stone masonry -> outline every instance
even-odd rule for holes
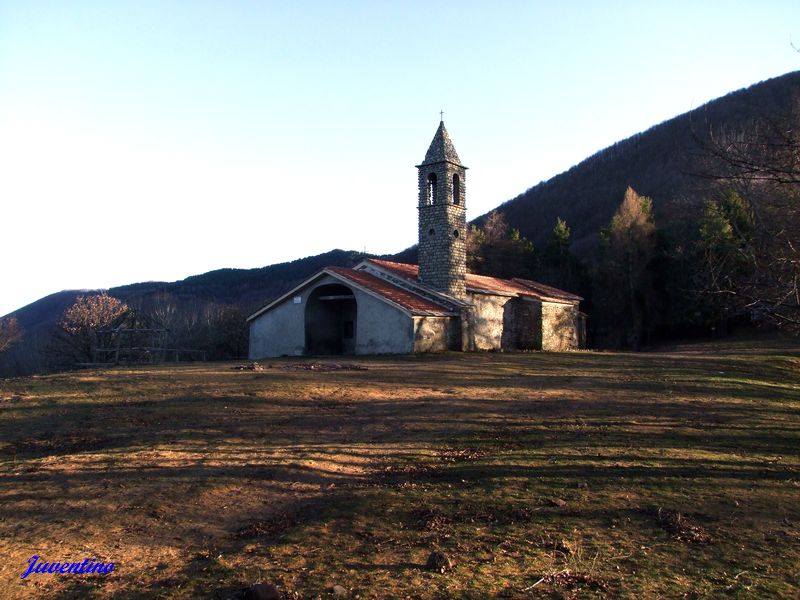
[[[419,248],[419,277],[421,282],[457,298],[464,298],[466,294],[465,280],[466,274],[466,238],[467,232],[465,198],[465,175],[466,167],[462,165],[442,121],[423,161],[418,167],[419,179]]]

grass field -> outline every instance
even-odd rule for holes
[[[264,362],[264,371],[238,371],[232,363],[97,370],[0,381],[0,598],[227,598],[256,581],[276,583],[288,598],[330,597],[332,585],[342,585],[350,598],[560,598],[583,597],[660,598],[800,598],[800,347],[783,344],[768,347],[700,345],[653,353],[472,354],[320,361],[329,368],[310,369],[311,360],[284,359]],[[108,576],[36,574],[20,579],[33,554],[46,561],[113,560],[116,570]],[[432,549],[444,551],[454,566],[442,574],[425,568]]]

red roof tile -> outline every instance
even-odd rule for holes
[[[418,277],[418,266],[413,264],[401,263],[377,259],[367,259],[367,262],[373,263],[404,278],[416,281]]]
[[[531,280],[519,278],[513,278],[512,281],[545,297],[553,298],[568,301],[579,301],[583,299],[582,297],[548,285]]]
[[[342,267],[328,267],[326,269],[344,277],[374,292],[409,311],[416,314],[422,314],[432,316],[449,316],[454,314],[446,308],[392,284],[365,271],[359,271]]]
[[[478,275],[469,273],[466,276],[466,284],[468,290],[484,291],[493,292],[501,294],[521,295],[530,295],[530,291],[525,288],[514,283],[512,281],[489,276]]]
[[[580,301],[581,297],[559,289],[527,279],[516,278],[509,280],[488,276],[466,273],[466,283],[468,290],[503,294],[520,295],[538,298],[549,298],[567,301]],[[366,260],[393,273],[404,278],[414,281],[418,280],[418,266],[413,264],[401,263],[377,259],[368,259]]]

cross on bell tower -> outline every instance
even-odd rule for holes
[[[466,245],[465,168],[462,164],[442,120],[422,163],[417,165],[419,181],[419,247],[419,281],[455,297],[462,298],[466,295]]]

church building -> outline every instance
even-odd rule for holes
[[[418,210],[419,243],[417,265],[374,259],[363,260],[353,268],[327,267],[250,316],[250,359],[281,356],[442,352],[448,350],[531,350],[564,351],[582,347],[585,325],[579,306],[581,297],[525,278],[503,279],[469,273],[466,268],[466,168],[462,164],[442,121],[421,164],[417,166],[419,187]]]

